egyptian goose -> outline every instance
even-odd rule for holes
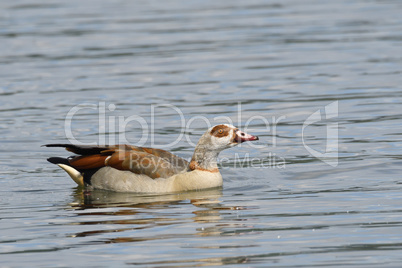
[[[217,165],[217,156],[223,150],[237,145],[243,142],[258,140],[258,137],[244,133],[234,126],[226,124],[221,124],[210,128],[200,138],[190,162],[183,159],[164,150],[126,145],[86,146],[80,146],[68,144],[47,144],[46,147],[63,147],[67,150],[78,155],[66,158],[54,157],[46,159],[51,163],[56,164],[66,171],[79,186],[88,186],[94,188],[122,192],[151,193],[162,193],[204,189],[222,186],[222,178]]]

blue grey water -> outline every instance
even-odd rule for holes
[[[140,267],[190,267],[194,266],[285,267],[398,267],[402,262],[402,15],[402,2],[398,0],[280,1],[276,0],[226,1],[60,1],[0,1],[0,267],[116,267],[136,265]],[[39,147],[43,144],[61,142],[97,143],[125,142],[166,149],[186,158],[190,157],[196,141],[209,125],[229,122],[260,136],[260,141],[221,152],[220,163],[224,184],[223,189],[163,195],[127,194],[98,191],[81,191],[61,169],[45,161],[48,156],[69,156],[65,150]]]

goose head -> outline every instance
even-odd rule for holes
[[[254,136],[241,131],[236,127],[232,125],[228,124],[220,124],[210,128],[203,134],[198,143],[195,149],[193,157],[190,164],[190,169],[204,169],[206,170],[217,169],[216,159],[218,155],[222,150],[236,146],[246,141],[254,141],[259,139],[258,136]]]
[[[200,140],[204,143],[203,146],[209,147],[210,150],[219,150],[219,151],[236,146],[237,145],[246,141],[252,141],[260,139],[256,136],[251,135],[241,131],[236,127],[232,125],[226,124],[221,124],[212,127],[208,129]]]

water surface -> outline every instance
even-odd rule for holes
[[[374,267],[397,266],[402,262],[401,172],[402,76],[402,3],[398,1],[243,1],[170,1],[163,4],[159,1],[53,1],[48,3],[20,0],[0,2],[0,211],[0,265],[6,267],[34,266],[47,267],[102,267],[135,265],[145,267],[237,266],[254,267],[370,266]],[[71,115],[71,133],[77,142],[111,143],[124,141],[167,149],[185,158],[191,157],[193,146],[209,124],[230,122],[260,137],[257,148],[246,144],[220,154],[224,189],[162,195],[129,194],[78,190],[65,173],[45,160],[48,156],[69,156],[62,150],[39,147],[45,143],[70,142],[65,124]],[[338,129],[338,161],[335,167],[313,156],[302,143],[319,152],[324,152],[330,129]],[[319,109],[324,120],[309,125],[302,134],[304,121]],[[337,102],[338,115],[325,121],[324,108]],[[132,120],[119,130],[119,120]]]

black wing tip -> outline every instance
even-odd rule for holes
[[[41,147],[70,147],[75,145],[69,144],[43,144],[45,145],[41,145]]]
[[[47,161],[53,164],[61,164],[70,165],[68,160],[67,158],[57,157],[51,157],[47,159]]]
[[[72,152],[79,155],[83,155],[100,154],[104,151],[110,149],[107,145],[103,146],[91,145],[84,145],[64,144],[45,144],[44,147],[60,147],[64,148],[68,151]]]

